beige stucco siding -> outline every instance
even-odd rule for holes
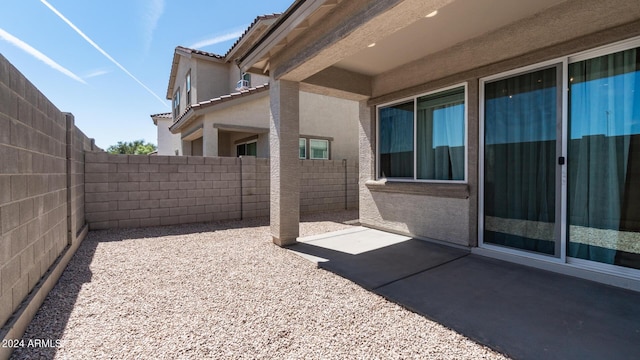
[[[356,161],[358,157],[358,144],[357,140],[358,136],[358,102],[305,92],[300,91],[300,133],[304,135],[330,137],[334,138],[331,144],[331,155],[333,160],[349,159]]]
[[[184,111],[188,105],[186,101],[186,94],[185,90],[186,86],[186,75],[192,67],[190,60],[184,57],[180,57],[179,63],[177,68],[175,82],[173,86],[172,102],[171,106],[173,112],[173,98],[178,90],[180,91],[180,112]],[[195,74],[195,69],[193,69],[191,73],[192,79],[194,78]],[[193,81],[192,86],[193,88]]]
[[[240,70],[236,65],[231,65],[229,71],[229,92],[233,92],[236,91],[237,82],[240,80]],[[264,84],[269,82],[269,77],[259,74],[251,73],[251,82],[250,86],[253,87]]]
[[[467,246],[469,242],[469,201],[465,199],[457,199],[422,196],[376,192],[370,192],[368,196],[360,196],[360,221],[363,225],[375,227],[426,238]]]
[[[220,110],[211,111],[204,115],[204,121],[207,126],[215,124],[220,124],[266,128],[268,128],[269,114],[269,99],[266,92],[264,96],[235,104],[231,107],[223,107],[222,105]]]
[[[197,76],[192,75],[192,86],[194,86],[194,90],[195,102],[201,102],[225,95],[230,93],[228,85],[229,83],[229,70],[230,64],[202,60],[198,60],[196,66],[197,72]]]
[[[179,151],[181,147],[180,134],[173,134],[169,131],[169,127],[172,123],[172,119],[157,119],[157,133],[158,155],[176,155],[175,151],[178,150]]]

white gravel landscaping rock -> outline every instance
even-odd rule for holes
[[[11,358],[20,359],[48,358],[65,359],[254,359],[258,358],[297,359],[427,359],[504,359],[501,355],[417,314],[411,312],[336,275],[317,268],[311,263],[271,243],[267,218],[179,226],[90,232],[27,330],[24,339],[61,339],[60,348],[17,348]],[[357,219],[357,212],[347,211],[302,217],[301,237],[348,228],[344,221]]]

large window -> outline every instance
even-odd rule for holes
[[[466,160],[466,127],[465,86],[459,86],[454,88],[432,93],[396,104],[380,107],[378,113],[378,176],[382,178],[436,181],[465,181]]]

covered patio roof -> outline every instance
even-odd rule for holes
[[[299,82],[303,86],[319,86],[368,97],[376,97],[392,91],[417,85],[412,82],[412,71],[425,66],[438,68],[434,73],[434,80],[445,73],[442,69],[459,72],[518,56],[528,52],[564,42],[579,36],[633,21],[636,3],[628,0],[614,0],[615,4],[592,0],[583,1],[549,0],[518,2],[507,0],[391,0],[381,1],[359,0],[299,0],[294,3],[251,48],[238,59],[239,65],[246,70],[271,74],[274,78]],[[450,64],[443,60],[451,51],[461,51],[460,63]],[[491,57],[481,56],[488,47],[492,48]],[[511,40],[513,33],[518,33],[518,42]],[[583,23],[585,17],[594,18],[587,24]],[[521,41],[523,35],[528,41]]]

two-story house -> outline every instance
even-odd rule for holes
[[[224,56],[180,46],[175,48],[166,97],[172,101],[172,113],[150,115],[158,129],[158,155],[234,156],[249,155],[264,158],[269,157],[269,128],[270,106],[268,76],[240,72],[234,58],[251,47],[256,39],[263,35],[280,15],[259,16]],[[301,90],[299,94],[300,118],[299,154],[301,159],[345,159],[358,160],[357,123],[351,120],[358,118],[358,102]]]

